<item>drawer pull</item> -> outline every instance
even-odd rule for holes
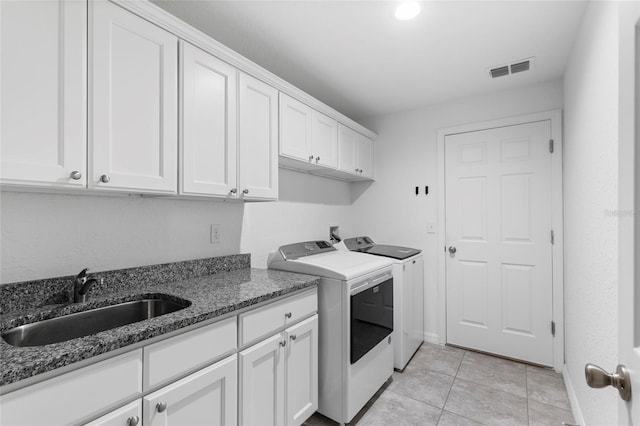
[[[292,317],[292,313],[290,312],[286,313],[285,314],[285,318],[291,319],[290,318]]]
[[[296,340],[297,336],[295,335],[290,335],[290,339],[294,341]]]
[[[127,419],[127,426],[137,426],[140,420],[138,416],[132,416]]]
[[[157,412],[160,413],[164,412],[167,408],[167,403],[165,402],[161,402],[157,404],[156,407]]]

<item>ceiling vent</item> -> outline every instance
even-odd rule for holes
[[[509,66],[501,66],[503,67],[494,68],[490,70],[491,77],[494,78],[510,75]]]
[[[507,76],[513,74],[529,71],[534,68],[535,61],[535,57],[531,57],[526,59],[515,61],[511,63],[498,66],[489,69],[489,74],[491,78],[495,78]]]

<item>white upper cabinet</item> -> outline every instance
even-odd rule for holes
[[[237,146],[236,131],[237,126],[236,113],[236,68],[189,44],[181,41],[180,48],[181,79],[180,84],[181,103],[180,178],[180,193],[190,195],[228,196],[236,187],[236,150]]]
[[[278,91],[272,87],[246,74],[240,73],[238,81],[239,107],[239,132],[238,136],[239,144],[239,155],[238,196],[243,199],[268,200],[274,200],[278,198]]]
[[[349,173],[356,174],[358,170],[356,163],[356,155],[357,133],[349,128],[340,124],[339,126],[338,135],[339,156],[338,169],[341,171]]]
[[[312,114],[312,151],[314,155],[313,162],[319,165],[336,169],[338,161],[338,145],[337,141],[338,135],[338,125],[336,120],[314,110]]]
[[[336,169],[338,161],[338,125],[337,121],[282,93],[280,93],[280,154],[282,164],[293,168],[315,171],[326,169]]]
[[[90,1],[93,10],[90,14],[91,33],[90,88],[91,121],[89,151],[89,188],[145,193],[177,193],[177,99],[178,41],[175,36],[114,4],[103,0]]]
[[[372,178],[374,174],[374,146],[373,141],[366,137],[358,134],[356,148],[357,148],[356,157],[359,170],[359,175],[366,178]]]
[[[374,149],[372,140],[364,136],[341,124],[338,125],[338,145],[339,153],[338,170],[347,174],[347,179],[352,180],[365,180],[372,179],[374,174]]]
[[[1,94],[0,121],[0,183],[32,186],[81,188],[86,185],[86,15],[86,2],[76,1],[0,1],[0,90]]]
[[[315,157],[312,151],[312,109],[306,105],[282,93],[280,95],[280,155],[294,159],[311,163]]]

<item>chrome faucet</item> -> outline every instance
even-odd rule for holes
[[[87,274],[88,268],[84,268],[75,278],[74,291],[74,303],[79,303],[86,302],[88,298],[88,293],[90,289],[97,281],[95,278],[87,279]]]

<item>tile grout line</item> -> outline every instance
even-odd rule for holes
[[[448,392],[441,409],[440,415],[436,424],[437,425],[440,421],[445,410],[444,409],[449,398],[451,393],[451,391],[455,382],[462,363],[466,354],[466,351],[464,351],[462,357],[458,366],[454,374],[452,382]]]

